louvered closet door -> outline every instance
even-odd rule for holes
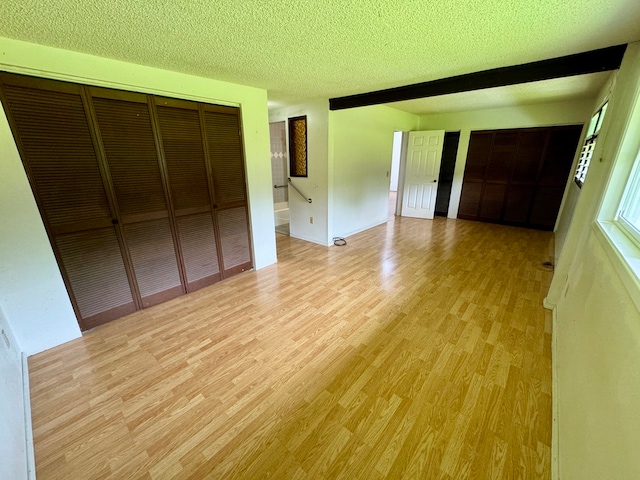
[[[243,156],[240,132],[239,113],[237,108],[204,105],[203,111],[207,149],[212,169],[214,186],[214,208],[219,234],[223,269],[225,277],[253,268],[250,246]]]
[[[184,101],[155,98],[160,135],[168,174],[171,195],[189,292],[221,280],[221,275],[213,219],[212,198],[210,192],[207,167],[198,104]]]
[[[146,95],[142,95],[91,88],[91,95],[97,121],[97,130],[101,139],[120,217],[126,245],[128,249],[143,307],[151,306],[184,293],[178,263],[176,245],[171,226],[170,211],[167,202]]]
[[[85,113],[80,86],[45,80],[1,74],[3,101],[50,240],[82,329],[87,329],[134,311],[135,306],[116,229],[112,223],[114,217],[106,195],[100,168]]]

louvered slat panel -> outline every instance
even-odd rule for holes
[[[148,108],[147,104],[93,97],[93,101],[99,125],[100,132],[106,155],[121,215],[129,215],[163,211],[167,209]]]
[[[250,264],[251,259],[247,221],[247,217],[245,207],[238,207],[225,210],[219,210],[217,213],[220,235],[223,262],[225,273],[237,267]]]
[[[180,289],[180,279],[175,255],[175,251],[168,219],[159,219],[124,226],[125,237],[130,253],[144,307],[160,302],[166,298],[148,298],[166,291]],[[167,298],[171,298],[175,294],[167,293]]]
[[[190,292],[221,279],[212,215],[205,156],[199,114],[197,110],[173,107],[157,106],[158,120],[168,174],[173,204],[176,212],[176,220],[188,286]],[[208,211],[204,213],[183,216],[183,211],[204,206]]]
[[[172,202],[174,207],[177,211],[194,207],[209,206],[211,202],[208,185],[205,158],[198,111],[169,107],[158,106],[157,111],[163,148],[169,176]]]
[[[94,96],[93,101],[118,205],[122,216],[124,234],[131,258],[143,306],[150,306],[182,293],[180,277],[166,203],[164,190],[149,111],[147,104]],[[166,218],[157,219],[158,213]]]
[[[82,319],[106,313],[112,310],[116,310],[123,306],[129,305],[131,312],[135,309],[118,242],[113,228],[100,229],[58,236],[56,240],[57,246]]]
[[[191,286],[196,282],[208,277],[219,276],[207,283],[212,283],[219,278],[220,269],[219,269],[212,218],[210,213],[206,213],[195,215],[178,217],[177,222],[183,256],[188,282]]]
[[[110,220],[111,216],[95,152],[80,95],[60,92],[5,85],[3,89],[21,141],[23,161],[30,167],[32,181],[41,201],[42,214],[52,226],[96,220]]]
[[[181,280],[186,278],[189,290],[221,278],[222,246],[215,241],[224,238],[227,276],[252,266],[247,222],[245,180],[238,109],[203,105],[193,109],[185,102],[169,101],[158,107],[158,118],[153,118],[144,95],[96,88],[0,73],[11,119],[50,236],[84,329],[123,315],[142,306],[149,306],[185,292]],[[166,167],[156,149],[156,132],[162,142]],[[216,212],[209,188],[218,184]],[[202,138],[201,115],[204,109],[206,139]],[[208,178],[207,158],[211,158],[212,182]],[[112,220],[116,214],[122,225],[113,227]],[[119,232],[124,235],[124,245],[119,244]],[[218,214],[222,220],[221,230],[216,223]],[[185,255],[175,257],[179,246]],[[165,193],[165,179],[172,190]]]
[[[205,111],[205,127],[209,152],[209,156],[213,169],[215,198],[218,205],[235,202],[242,202],[246,200],[244,175],[244,169],[238,119],[237,115],[217,112]]]

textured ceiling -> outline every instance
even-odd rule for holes
[[[335,0],[4,0],[0,17],[0,36],[267,89],[270,99],[277,101],[336,97],[425,81],[504,66],[525,63],[640,40],[640,2],[636,0],[441,0],[437,1],[395,0],[374,0],[353,2]]]
[[[407,101],[389,103],[388,106],[416,114],[421,114],[462,111],[489,108],[496,108],[514,105],[526,105],[554,101],[580,100],[594,98],[604,86],[611,75],[611,71],[596,73],[508,86],[439,96]]]

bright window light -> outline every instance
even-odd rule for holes
[[[607,109],[608,103],[605,103],[594,115],[591,120],[588,128],[586,138],[579,159],[574,178],[577,185],[581,188],[584,183],[595,147],[597,138]]]
[[[632,173],[621,202],[621,207],[618,214],[617,221],[623,230],[640,246],[640,153],[636,158]]]

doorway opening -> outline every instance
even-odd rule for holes
[[[434,215],[447,217],[449,208],[457,154],[460,136],[460,132],[429,131],[420,131],[416,132],[394,132],[390,188],[389,220],[393,219],[394,215],[398,216],[403,215],[403,209],[406,170],[409,155],[411,155],[412,165],[410,169],[427,174],[427,170],[431,171],[431,182],[437,185],[430,195],[426,195],[427,188],[422,194],[420,204],[430,205],[432,210],[430,214],[420,218],[433,218]],[[440,141],[434,143],[435,135],[429,135],[429,142],[420,141],[425,134],[440,134]],[[424,155],[419,151],[430,147],[434,147]],[[410,137],[414,138],[414,150],[410,144]],[[440,157],[439,161],[432,161],[435,157]],[[438,142],[440,146],[440,153],[437,152]],[[429,163],[434,163],[433,168],[429,168]]]
[[[284,121],[271,123],[269,124],[270,136],[271,164],[273,191],[273,203],[274,211],[275,231],[280,234],[289,235],[290,231],[289,218],[289,213],[287,173],[288,158],[287,151],[286,125]]]
[[[393,220],[395,215],[397,214],[397,201],[399,177],[402,150],[403,136],[404,132],[395,130],[393,138],[392,157],[390,175],[389,200],[388,220]]]
[[[402,192],[402,177],[401,173],[402,157],[404,151],[406,139],[408,132],[397,131],[393,133],[393,149],[391,155],[391,169],[389,173],[389,215],[388,220],[393,220],[396,215],[401,215],[402,195],[398,200],[398,191]]]
[[[435,210],[435,215],[447,217],[449,208],[453,180],[457,153],[460,136],[460,131],[456,132],[445,132],[442,159],[439,174]]]

